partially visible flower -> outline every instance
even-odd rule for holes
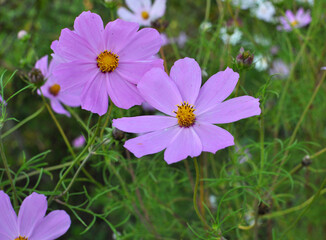
[[[239,163],[242,164],[248,161],[252,156],[250,152],[249,153],[249,149],[245,148],[246,149],[242,149],[241,146],[235,146],[235,151],[239,154],[239,158],[238,159]]]
[[[268,63],[269,61],[267,57],[259,54],[255,56],[256,61],[255,62],[255,66],[256,70],[261,71],[263,71],[267,69],[268,67]]]
[[[31,83],[36,87],[38,88],[42,86],[43,85],[45,80],[45,76],[43,74],[40,69],[36,68],[32,68],[32,69],[28,74],[28,78]]]
[[[271,45],[271,40],[261,35],[254,35],[254,39],[255,43],[260,45],[263,46],[267,46]]]
[[[280,22],[283,25],[278,26],[278,30],[292,31],[293,28],[301,28],[307,25],[311,22],[311,18],[310,11],[304,12],[304,8],[300,8],[294,16],[293,11],[287,10],[284,18],[283,16],[279,18]]]
[[[185,32],[181,32],[177,38],[175,40],[177,44],[178,44],[180,48],[183,48],[185,44],[188,40],[188,37]]]
[[[200,67],[194,59],[185,58],[175,62],[170,73],[170,78],[161,68],[154,68],[146,73],[137,86],[142,95],[146,101],[158,110],[167,115],[163,116],[149,116],[127,117],[113,120],[113,126],[118,128],[123,131],[134,133],[143,133],[143,135],[129,140],[125,142],[124,147],[131,151],[135,156],[139,158],[145,155],[156,153],[166,149],[164,153],[164,160],[169,164],[175,163],[184,159],[188,156],[195,157],[200,155],[202,151],[214,153],[219,150],[234,145],[234,140],[232,135],[227,131],[214,125],[217,124],[229,123],[260,114],[259,100],[250,96],[243,96],[224,101],[232,92],[236,85],[240,75],[229,68],[214,75],[201,87],[202,80]]]
[[[326,66],[324,67],[322,67],[321,70],[326,70]]]
[[[0,103],[4,104],[5,106],[7,104],[5,100],[3,99],[1,95],[0,96]]]
[[[272,46],[270,50],[270,52],[272,55],[276,55],[279,51],[279,47],[277,46]]]
[[[164,46],[170,44],[170,40],[165,33],[161,33],[160,35],[162,40],[162,46]]]
[[[66,233],[70,226],[71,222],[69,215],[64,210],[55,210],[45,216],[47,209],[47,201],[45,196],[41,194],[33,193],[24,199],[21,205],[18,216],[18,218],[11,204],[9,196],[1,190],[0,193],[0,239],[3,240],[54,240]]]
[[[112,135],[114,139],[119,141],[123,139],[125,137],[125,133],[122,131],[114,127],[112,133]]]
[[[214,195],[210,195],[209,198],[209,202],[212,208],[217,208],[217,197]]]
[[[256,0],[233,0],[232,3],[235,6],[237,6],[244,10],[254,7],[256,3]]]
[[[206,32],[210,30],[212,27],[212,23],[207,21],[205,21],[201,23],[199,27],[199,28],[202,32]]]
[[[162,40],[157,30],[149,28],[145,28],[139,31],[139,25],[136,23],[128,22],[118,19],[107,24],[104,29],[102,20],[100,16],[94,13],[88,12],[84,12],[76,18],[74,25],[74,31],[67,29],[63,29],[58,42],[54,50],[54,54],[65,60],[54,69],[54,74],[64,89],[71,91],[81,91],[80,99],[82,108],[101,115],[106,114],[108,107],[108,95],[117,107],[127,109],[135,105],[140,105],[143,101],[136,87],[136,85],[144,74],[153,67],[159,67],[163,68],[163,60],[152,58],[158,52],[162,44]],[[132,1],[137,5],[136,1]]]
[[[130,11],[124,7],[120,7],[118,10],[118,15],[121,19],[132,22],[135,22],[142,26],[150,26],[151,22],[152,22],[160,18],[164,15],[166,7],[166,0],[157,0],[152,4],[152,0],[125,0],[126,4],[131,11]]]
[[[80,147],[84,146],[86,141],[84,136],[82,135],[80,135],[80,136],[74,139],[73,142],[73,147],[78,148],[82,148]]]
[[[29,34],[24,30],[20,30],[17,35],[18,40],[19,39],[22,39]]]
[[[157,110],[156,109],[148,103],[147,102],[143,102],[141,106],[142,106],[143,110],[149,112]]]
[[[285,78],[289,77],[290,69],[288,65],[283,62],[285,61],[280,60],[276,60],[272,63],[272,67],[269,72],[271,76],[272,75],[276,75],[276,77]]]
[[[298,3],[306,3],[312,5],[314,5],[314,0],[297,0]]]
[[[45,84],[38,90],[38,94],[41,95],[41,91],[45,97],[49,98],[51,106],[54,111],[59,114],[63,114],[70,117],[70,113],[63,107],[61,103],[63,103],[68,106],[75,107],[80,106],[80,93],[79,89],[71,90],[63,89],[61,85],[57,80],[57,78],[53,76],[53,69],[57,63],[53,58],[48,66],[48,56],[44,56],[35,63],[35,69],[38,69],[42,74],[46,80]]]
[[[233,31],[229,32],[227,27],[222,27],[220,30],[220,36],[224,43],[227,44],[236,45],[240,41],[242,36],[242,32],[237,28],[234,28]]]
[[[263,20],[267,22],[273,22],[274,18],[274,15],[276,11],[275,8],[271,2],[267,1],[264,2],[260,1],[258,7],[253,9],[253,14],[259,19]]]

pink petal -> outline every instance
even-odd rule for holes
[[[19,236],[19,232],[17,222],[17,217],[15,212],[11,204],[10,199],[8,195],[2,191],[0,191],[0,239],[7,239],[12,240],[16,237]]]
[[[177,125],[178,123],[177,119],[173,117],[164,116],[160,116],[154,115],[156,116],[146,116],[130,117],[126,117],[118,119],[114,119],[113,122],[113,126],[125,132],[138,133],[143,133],[148,132],[155,131],[171,127]]]
[[[248,96],[242,96],[235,98],[231,99],[219,104],[214,108],[209,111],[204,113],[201,115],[197,116],[198,121],[203,121],[215,124],[231,123],[239,120],[257,115],[260,115],[261,111],[259,104],[259,99]]]
[[[155,1],[151,9],[150,15],[152,19],[157,19],[163,17],[164,13],[165,13],[166,5],[166,0],[155,0]]]
[[[117,20],[110,22],[106,25],[104,33],[104,37],[106,45],[106,49],[113,52],[117,54],[127,45],[129,44],[136,34],[139,28],[139,24],[138,24],[134,22],[130,22],[124,21],[120,19],[117,19]]]
[[[164,69],[163,63],[163,59],[156,59],[152,60],[137,61],[125,62],[120,62],[116,72],[124,79],[125,79],[132,83],[136,84],[139,82],[146,72],[155,67],[159,68]]]
[[[190,104],[194,104],[198,96],[201,85],[202,80],[201,75],[201,70],[198,64],[194,59],[189,58],[185,58],[175,62],[171,69],[170,76],[175,82],[180,92],[183,101],[187,101]]]
[[[63,103],[68,106],[75,107],[79,106],[81,105],[80,94],[81,91],[66,91],[64,92],[60,92],[59,95],[58,99]]]
[[[99,53],[96,48],[95,50],[90,43],[86,42],[88,41],[81,36],[80,36],[76,33],[66,28],[61,31],[61,34],[59,38],[59,41],[55,49],[54,53],[57,54],[62,57],[67,61],[76,61],[83,60],[87,62],[92,62],[94,61],[96,65],[96,58]]]
[[[163,41],[158,31],[154,29],[150,28],[144,28],[136,33],[132,39],[130,39],[130,41],[128,45],[127,45],[117,53],[121,60],[121,61],[140,60],[151,58],[154,54],[158,53],[158,52],[161,47],[163,43]]]
[[[108,96],[106,84],[109,80],[108,78],[108,74],[100,72],[98,72],[97,76],[93,79],[88,81],[86,86],[85,86],[81,95],[81,105],[82,109],[84,109],[100,115],[104,115],[107,111],[108,105]]]
[[[140,136],[129,140],[125,142],[124,147],[128,149],[131,152],[138,158],[142,157],[142,156],[159,152],[166,148],[167,146],[171,141],[178,133],[182,129],[178,126],[176,126],[168,129],[164,129],[149,133]]]
[[[46,212],[47,208],[47,201],[45,196],[41,194],[33,193],[32,194],[25,198],[21,206],[18,216],[18,220],[19,232],[21,236],[25,236],[27,237],[31,236],[32,233],[34,229],[42,220]]]
[[[120,76],[116,73],[113,73],[108,76],[106,83],[108,93],[112,101],[117,107],[125,109],[129,109],[131,107],[135,105],[139,105],[144,101],[142,97],[141,97],[137,88],[136,85],[133,84],[125,80]]]
[[[195,132],[193,127],[188,127],[190,128],[180,128],[180,132],[175,138],[170,140],[170,143],[165,151],[164,156],[164,160],[169,164],[171,164],[182,160],[187,158],[188,156],[192,157],[196,157],[200,155],[202,151],[202,145],[201,141],[196,132]]]
[[[53,69],[53,74],[61,88],[61,91],[81,91],[89,80],[95,78],[97,74],[101,73],[98,68],[95,62],[94,63],[74,62],[70,62],[68,63],[62,63],[55,67],[54,71]]]
[[[36,227],[33,232],[33,233],[30,238],[27,239],[32,240],[51,240],[59,238],[61,236],[66,233],[69,228],[71,223],[69,215],[64,211],[62,210],[56,210],[47,215]]]
[[[229,68],[225,68],[227,70],[221,71],[209,78],[207,82],[203,86],[200,91],[198,97],[195,104],[195,108],[197,109],[197,115],[214,107],[219,103],[226,99],[232,92],[236,85],[240,75]]]
[[[153,69],[147,72],[144,76],[139,83],[137,87],[141,94],[147,102],[155,108],[164,113],[168,115],[174,116],[173,110],[176,110],[176,105],[181,104],[182,100],[180,93],[175,83],[168,76],[162,69],[157,68],[153,68]]]
[[[84,12],[79,15],[75,20],[74,24],[74,28],[77,34],[86,40],[93,48],[94,49],[98,51],[98,54],[103,51],[105,50],[104,40],[103,37],[104,29],[103,22],[100,16],[96,14],[89,11],[88,12]]]
[[[35,68],[39,69],[42,73],[44,77],[47,77],[48,73],[48,56],[46,56],[48,55],[44,56],[36,62],[35,67]]]
[[[54,112],[58,113],[59,114],[63,114],[69,117],[70,117],[70,113],[66,110],[64,108],[61,104],[58,99],[51,99],[51,106]]]
[[[217,126],[207,123],[203,122],[199,122],[197,121],[195,125],[193,127],[200,139],[203,147],[203,151],[214,153],[219,150],[227,147],[230,146],[234,145],[234,139],[232,135],[227,131]]]

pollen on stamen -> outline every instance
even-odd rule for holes
[[[118,67],[119,61],[119,56],[114,53],[110,51],[105,50],[99,54],[96,60],[97,61],[97,65],[101,72],[103,73],[112,72]]]
[[[294,27],[300,23],[296,20],[295,20],[291,22],[291,26]]]
[[[57,96],[59,93],[61,88],[59,84],[55,84],[53,85],[48,89],[50,94],[54,96]]]
[[[142,11],[141,15],[144,20],[147,20],[149,17],[149,13],[146,11]]]
[[[28,238],[26,237],[18,236],[20,237],[13,239],[16,240],[28,240]]]
[[[194,105],[190,104],[187,103],[189,102],[184,101],[181,105],[177,105],[178,109],[177,111],[173,111],[176,115],[177,120],[178,118],[178,123],[180,127],[187,127],[185,128],[192,126],[195,122],[196,116],[194,113],[195,110]]]

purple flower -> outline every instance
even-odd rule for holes
[[[63,89],[70,91],[81,90],[81,107],[94,113],[101,115],[106,113],[108,106],[108,94],[116,106],[127,109],[135,105],[139,105],[143,102],[143,98],[139,94],[136,85],[144,74],[153,67],[159,67],[163,68],[163,61],[160,59],[154,59],[152,56],[158,52],[162,44],[162,40],[159,34],[155,29],[147,28],[138,31],[139,27],[137,23],[126,22],[119,19],[108,23],[104,28],[102,20],[99,15],[89,12],[83,12],[80,16],[76,18],[74,25],[74,31],[67,29],[63,29],[58,42],[53,50],[56,55],[65,61],[61,63],[54,69],[54,73]]]
[[[126,0],[126,3],[128,7],[132,12],[131,12],[127,9],[123,7],[118,8],[118,14],[119,18],[120,18],[127,21],[139,23],[142,26],[150,26],[151,22],[152,22],[160,18],[164,15],[166,7],[166,0],[156,0],[152,5],[152,0]]]
[[[0,190],[0,240],[54,240],[66,233],[69,228],[71,223],[69,215],[65,211],[61,210],[53,211],[46,216],[45,215],[47,208],[47,201],[45,196],[41,194],[33,193],[23,200],[18,216],[18,218],[10,202],[10,199],[7,194]]]
[[[287,10],[284,18],[283,16],[279,18],[280,22],[283,25],[279,26],[278,25],[278,30],[292,31],[293,28],[301,28],[307,25],[311,22],[311,18],[310,11],[304,12],[303,8],[300,8],[294,16],[293,11]]]
[[[238,120],[260,114],[259,99],[248,96],[239,97],[224,101],[232,92],[239,78],[239,74],[229,68],[214,75],[201,87],[201,70],[197,62],[194,59],[186,58],[177,61],[171,69],[170,77],[161,69],[155,68],[146,73],[138,85],[138,89],[146,101],[158,110],[168,116],[142,116],[117,119],[113,120],[113,125],[122,131],[134,133],[145,133],[145,134],[127,141],[124,146],[133,153],[138,158],[148,154],[159,152],[166,148],[164,155],[165,161],[169,164],[183,160],[188,156],[194,157],[200,155],[202,151],[210,152],[214,153],[219,150],[234,144],[233,136],[227,131],[213,124],[220,124],[234,122]]]
[[[48,56],[45,56],[38,60],[35,65],[35,68],[40,70],[46,80],[45,84],[40,88],[44,96],[50,99],[50,103],[52,108],[56,113],[60,114],[64,114],[70,118],[70,113],[62,106],[61,102],[69,106],[74,107],[80,106],[80,91],[77,89],[74,91],[63,89],[61,85],[53,75],[52,73],[55,66],[57,63],[53,58],[48,67]],[[38,92],[39,96],[41,94],[39,90]]]
[[[73,142],[73,147],[78,148],[82,147],[85,143],[85,137],[82,135],[80,135],[80,136],[74,139]]]
[[[280,60],[276,60],[272,63],[272,67],[269,72],[271,76],[272,75],[276,75],[276,77],[283,78],[283,79],[288,77],[290,73],[290,67],[283,61],[279,59]]]
[[[3,99],[1,95],[0,96],[0,103],[4,104],[5,105],[6,105],[6,101]]]

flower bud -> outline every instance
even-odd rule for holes
[[[39,69],[35,68],[32,68],[32,69],[29,73],[28,75],[29,81],[33,84],[38,88],[42,86],[44,83],[44,77],[42,73]]]
[[[236,61],[238,68],[247,68],[251,66],[253,62],[254,58],[254,55],[249,51],[245,51],[243,47],[242,46],[239,52],[239,53],[236,58]]]
[[[301,164],[302,164],[303,167],[307,167],[308,166],[312,163],[312,161],[310,157],[311,156],[306,155],[302,160]]]
[[[152,22],[151,23],[151,27],[155,28],[158,32],[163,33],[161,32],[165,32],[166,28],[169,26],[169,22],[165,20],[161,19],[158,19]]]
[[[114,139],[119,141],[123,139],[125,135],[124,132],[114,127],[112,133],[112,135]]]

